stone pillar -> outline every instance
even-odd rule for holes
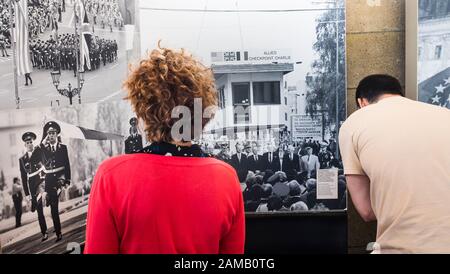
[[[389,74],[399,78],[404,87],[405,75],[405,2],[410,0],[347,0],[346,5],[347,15],[347,76],[348,80],[347,89],[347,102],[348,116],[356,110],[355,93],[358,83],[366,76],[376,73]],[[366,244],[376,240],[376,223],[365,224],[351,204],[351,199],[349,199],[348,224],[348,243],[349,253],[365,253]]]

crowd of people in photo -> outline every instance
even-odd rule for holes
[[[55,38],[52,36],[46,41],[38,39],[34,40],[30,43],[31,58],[33,67],[38,69],[69,70],[73,70],[75,76],[76,74],[77,56],[79,56],[79,38],[72,34],[62,34]],[[116,40],[103,39],[95,35],[91,40],[89,47],[90,69],[91,71],[99,69],[101,65],[105,66],[109,63],[113,63],[118,60],[118,45]],[[85,70],[89,70],[86,64]]]
[[[6,52],[6,48],[10,47],[11,42],[10,25],[10,18],[8,5],[6,2],[2,1],[0,3],[0,48],[2,55],[2,57],[7,57],[8,53]]]
[[[79,52],[79,39],[73,34],[57,34],[58,27],[58,23],[62,21],[62,12],[66,12],[66,3],[73,5],[76,1],[56,0],[28,0],[29,30],[31,59],[33,67],[39,69],[53,69],[74,70],[76,73],[76,57]],[[117,0],[85,0],[86,13],[91,17],[90,24],[95,25],[110,26],[112,31],[112,25],[122,28],[123,24],[123,20]],[[93,36],[89,45],[90,69],[86,65],[85,70],[94,70],[99,69],[102,64],[112,63],[116,61],[118,57],[118,45],[116,40],[103,39],[98,36]],[[10,57],[6,49],[10,47],[11,41],[9,8],[7,2],[0,2],[0,54],[4,57]],[[39,37],[48,30],[54,31],[47,40]]]
[[[346,209],[346,182],[341,161],[336,157],[337,147],[336,140],[332,138],[328,141],[319,142],[310,138],[297,142],[283,142],[279,146],[269,143],[263,148],[260,142],[236,142],[234,155],[231,152],[231,148],[227,142],[222,144],[218,143],[214,145],[202,144],[203,148],[210,153],[214,154],[219,159],[231,165],[236,171],[242,186],[246,212],[301,211],[320,211]],[[338,169],[338,200],[318,200],[316,191],[317,181],[317,169]]]
[[[122,29],[124,25],[124,20],[119,8],[119,4],[117,0],[84,0],[85,7],[90,23],[94,26],[100,26],[104,29],[109,26],[110,31],[113,32],[113,26],[117,28]]]
[[[28,9],[28,26],[31,39],[37,38],[47,30],[49,29],[53,30],[58,29],[58,23],[62,22],[62,12],[65,11],[65,5],[62,0],[44,0],[40,1],[34,0],[29,0]]]
[[[61,22],[62,18],[62,13],[65,9],[64,0],[28,0],[28,25],[29,35],[32,40],[42,34],[49,29],[52,30],[58,28],[58,22]],[[10,43],[10,18],[9,5],[8,1],[2,1],[0,4],[0,31],[8,40]]]

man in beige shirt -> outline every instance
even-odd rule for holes
[[[401,86],[397,79],[386,75],[372,75],[362,81],[357,90],[356,97],[358,105],[361,109],[351,115],[341,128],[340,135],[341,152],[349,190],[355,207],[365,221],[378,221],[377,240],[375,253],[450,253],[450,110],[418,102],[404,98]]]

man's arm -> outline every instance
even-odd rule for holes
[[[64,147],[63,154],[64,159],[65,175],[65,179],[70,181],[71,179],[71,172],[70,161],[69,159],[67,147]]]
[[[28,178],[27,174],[25,170],[23,159],[21,158],[19,161],[20,172],[21,174],[22,184],[23,182],[25,196],[29,196],[30,194],[30,192],[28,186]]]
[[[348,127],[348,120],[341,128],[339,140],[340,140],[340,149],[343,161],[344,171],[347,181],[347,188],[351,196],[354,205],[358,212],[365,221],[368,222],[376,220],[376,217],[371,206],[370,193],[370,179],[366,174],[360,160],[358,148],[358,139],[356,134],[355,136],[355,130],[352,130],[352,126]]]
[[[363,175],[346,175],[347,183],[347,187],[354,205],[356,209],[365,222],[369,222],[377,220],[372,208],[371,204],[370,195],[370,180],[367,176]]]

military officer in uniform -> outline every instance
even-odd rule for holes
[[[142,135],[138,134],[137,125],[138,121],[137,118],[131,118],[130,121],[130,126],[131,124],[130,131],[130,136],[126,139],[125,144],[125,152],[126,154],[130,154],[138,152],[142,150],[143,148]]]
[[[323,169],[328,168],[330,168],[330,163],[333,159],[334,158],[332,153],[328,150],[328,143],[326,142],[321,142],[320,144],[321,148],[319,153],[318,156],[321,168]]]
[[[44,191],[43,156],[43,152],[39,146],[34,147],[34,142],[37,138],[35,134],[31,132],[23,133],[22,140],[25,142],[26,152],[19,160],[19,164],[22,182],[25,195],[28,201],[32,202],[31,211],[33,212],[37,211],[39,223],[42,235],[42,241],[48,240],[47,227],[43,211],[43,197]]]
[[[43,140],[46,139],[46,143],[42,144],[44,153],[45,179],[45,191],[47,194],[47,206],[50,206],[52,218],[57,238],[56,242],[60,241],[62,237],[58,205],[59,207],[59,195],[62,188],[70,185],[71,175],[70,163],[69,160],[67,146],[61,143],[60,138],[61,128],[56,122],[50,121],[44,127],[44,135]]]

